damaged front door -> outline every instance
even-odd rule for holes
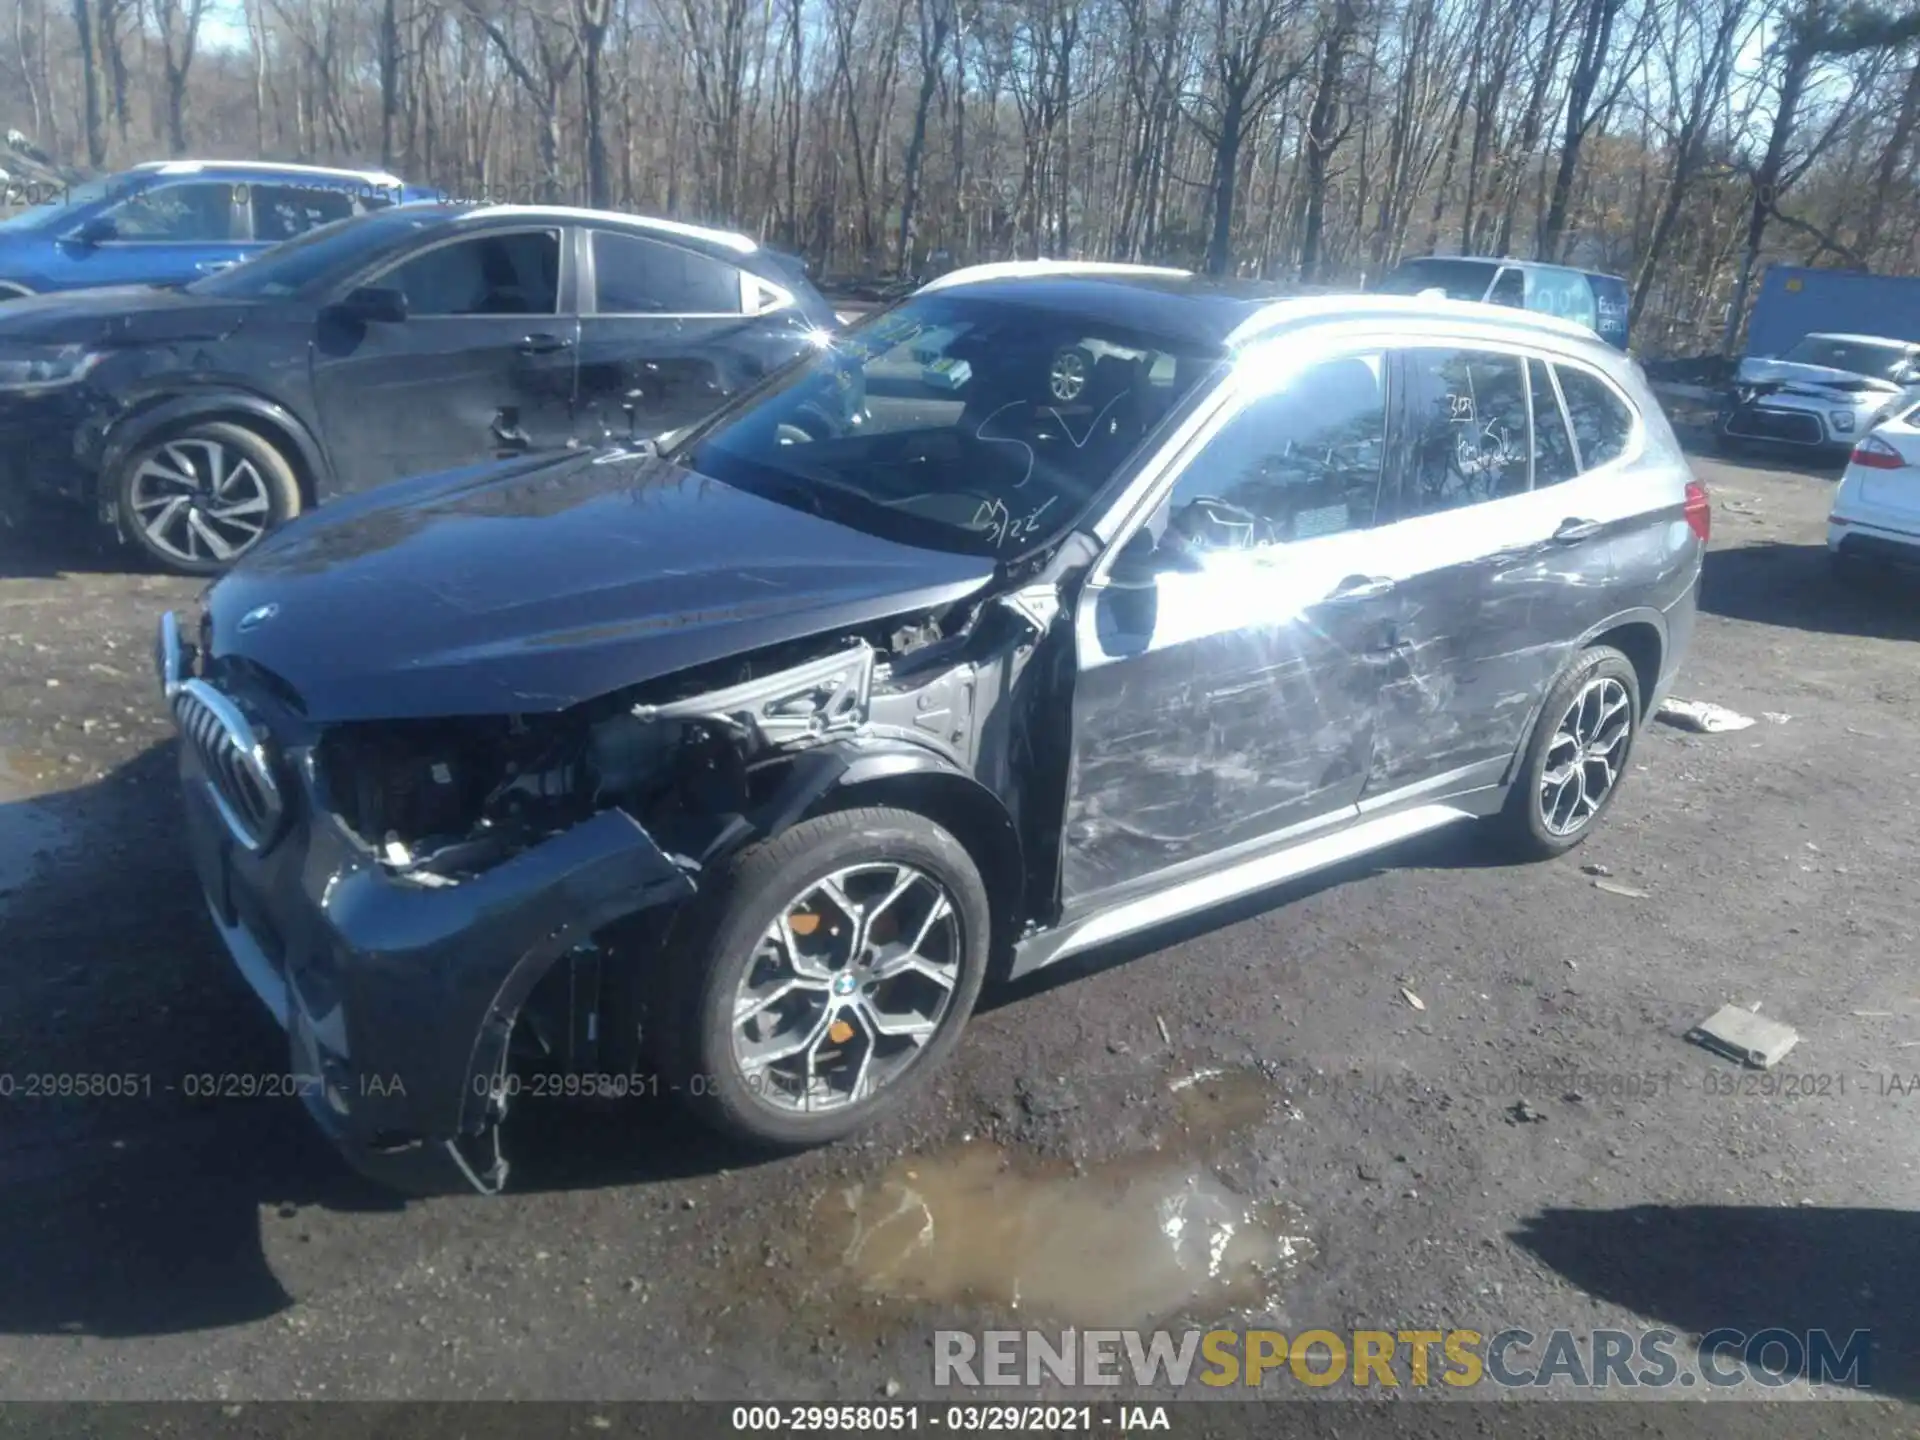
[[[1324,360],[1237,405],[1191,457],[1147,521],[1093,577],[1082,597],[1076,623],[1077,669],[1062,878],[1067,907],[1175,867],[1198,866],[1223,850],[1351,812],[1367,775],[1376,695],[1394,639],[1386,619],[1392,582],[1370,572],[1368,550],[1385,450],[1386,372],[1380,355],[1360,354]]]
[[[566,445],[572,439],[579,319],[563,311],[561,231],[539,228],[484,233],[435,244],[358,285],[399,290],[406,298],[406,319],[365,321],[332,312],[323,313],[315,346],[314,387],[323,433],[341,488],[351,490],[432,471]]]

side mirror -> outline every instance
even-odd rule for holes
[[[333,307],[340,314],[363,323],[403,323],[408,318],[408,304],[405,292],[397,288],[380,286],[362,286],[351,291]]]
[[[116,222],[108,216],[99,215],[85,221],[64,237],[71,243],[87,249],[117,238],[118,230]]]

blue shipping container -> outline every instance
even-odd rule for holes
[[[1920,342],[1920,277],[1898,277],[1774,264],[1765,271],[1749,325],[1746,355],[1778,357],[1807,333],[1835,333],[1878,336]]]

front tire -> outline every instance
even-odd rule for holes
[[[704,1120],[730,1138],[761,1148],[791,1150],[832,1142],[873,1123],[905,1101],[951,1055],[985,977],[991,941],[989,896],[972,857],[953,835],[921,814],[892,808],[865,808],[824,814],[743,851],[705,887],[667,945],[667,1023],[658,1043],[664,1076]]]
[[[297,478],[287,458],[275,445],[251,429],[225,421],[202,421],[168,433],[128,454],[113,482],[122,531],[151,562],[176,574],[206,576],[223,572],[270,532],[301,513],[302,501]]]
[[[1566,853],[1585,840],[1617,793],[1642,722],[1642,703],[1636,670],[1625,654],[1611,646],[1597,645],[1585,650],[1549,690],[1498,824],[1505,845],[1521,858],[1544,859]]]

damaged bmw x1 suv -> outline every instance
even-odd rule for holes
[[[285,1028],[310,1112],[358,1167],[408,1190],[502,1186],[501,1120],[537,1076],[545,1094],[677,1094],[732,1137],[787,1148],[841,1137],[912,1094],[952,1050],[983,984],[1452,822],[1483,819],[1524,854],[1547,858],[1580,843],[1615,796],[1641,723],[1672,676],[1692,631],[1708,505],[1633,363],[1569,322],[1437,298],[1252,296],[1177,272],[1028,262],[956,271],[844,333],[694,427],[654,444],[438,473],[338,503],[270,538],[207,593],[199,619],[162,619],[156,660],[179,731],[188,831],[213,918],[243,973]]]

